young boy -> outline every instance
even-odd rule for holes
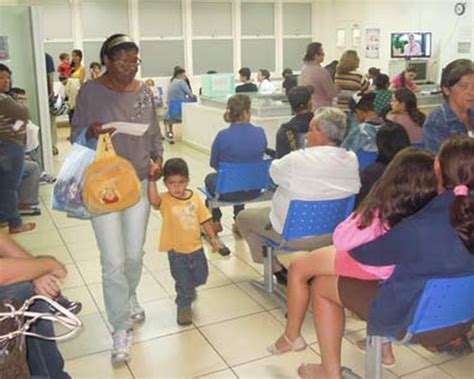
[[[176,283],[177,296],[175,301],[177,305],[177,324],[182,325],[190,325],[192,321],[191,303],[196,299],[196,287],[205,284],[208,276],[208,266],[202,243],[200,231],[202,226],[208,235],[213,251],[218,251],[219,245],[211,225],[211,216],[199,195],[187,188],[189,181],[189,172],[186,162],[180,158],[173,158],[166,161],[163,168],[164,183],[168,191],[160,194],[157,189],[155,182],[149,177],[148,192],[149,200],[153,207],[160,210],[163,221],[159,250],[168,252],[171,273]]]
[[[390,80],[388,76],[384,74],[380,74],[374,78],[374,83],[376,88],[375,92],[376,96],[374,102],[374,109],[377,114],[382,117],[389,112],[393,93],[390,89],[389,91]]]
[[[384,122],[374,111],[374,107],[375,93],[360,93],[353,95],[349,102],[349,109],[355,114],[358,124],[352,127],[340,146],[355,152],[362,150],[369,152],[377,152],[376,136],[380,128]]]
[[[66,80],[71,76],[71,72],[70,59],[69,54],[65,53],[62,53],[59,55],[59,59],[61,63],[59,64],[57,69],[59,76],[59,80],[62,82]]]

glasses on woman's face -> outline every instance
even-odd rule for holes
[[[128,69],[133,68],[137,68],[142,62],[142,61],[139,57],[135,57],[133,58],[124,58],[116,59],[112,60],[112,64],[118,67],[119,68]]]

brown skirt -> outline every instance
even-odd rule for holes
[[[370,306],[377,293],[379,286],[378,281],[369,281],[340,276],[338,280],[338,290],[341,301],[344,307],[356,314],[361,320],[368,321]],[[448,342],[467,333],[470,329],[472,325],[472,321],[466,323],[436,330],[422,333],[415,335],[410,342],[420,344],[426,347],[430,347]],[[395,336],[399,339],[403,338],[405,333]]]

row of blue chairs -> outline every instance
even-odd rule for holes
[[[265,242],[264,255],[264,281],[252,283],[270,296],[275,295],[281,300],[286,301],[284,291],[275,291],[273,272],[273,258],[275,254],[294,252],[287,244],[293,241],[318,236],[333,232],[336,226],[352,212],[354,204],[354,196],[342,199],[325,201],[315,201],[293,200],[290,204],[282,235],[281,242],[262,237]],[[400,343],[409,344],[414,335],[472,321],[474,317],[474,276],[453,278],[442,278],[429,280],[419,301],[413,321]],[[218,172],[215,197],[203,189],[211,207],[237,205],[233,202],[223,201],[218,198],[222,195],[230,192],[254,190],[261,189],[262,195],[252,201],[262,201],[271,199],[271,181],[269,175],[270,159],[257,163],[235,164],[227,163],[221,164]],[[388,336],[380,336],[370,335],[367,339],[366,372],[364,377],[372,379],[382,379],[382,338]]]

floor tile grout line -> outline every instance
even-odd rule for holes
[[[200,328],[200,327],[196,325],[196,329],[197,331],[201,336],[209,345],[212,349],[220,358],[225,364],[227,367],[227,369],[231,369],[231,365],[229,363],[224,357],[218,350],[211,342]],[[207,373],[203,375],[208,375],[212,373]],[[220,370],[218,371],[222,371],[224,370]]]

